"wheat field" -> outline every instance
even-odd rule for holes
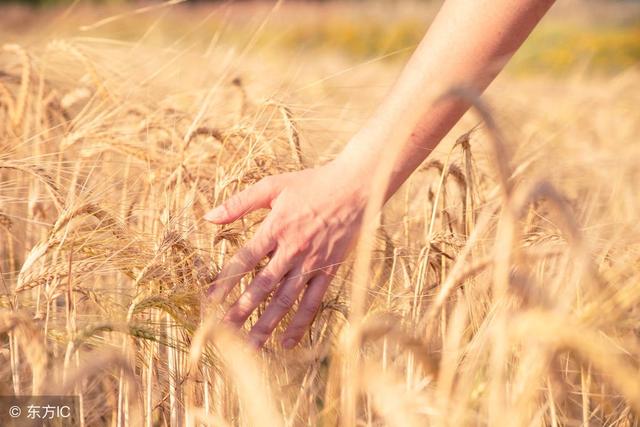
[[[257,212],[229,226],[214,226],[201,219],[207,210],[266,175],[320,165],[335,154],[384,94],[402,63],[375,50],[369,60],[330,52],[332,45],[309,53],[290,49],[289,31],[279,38],[269,20],[304,10],[242,5],[232,8],[164,4],[135,9],[110,7],[29,12],[20,32],[4,25],[0,70],[0,395],[78,395],[78,426],[466,426],[639,426],[640,410],[640,76],[637,63],[606,73],[589,73],[580,65],[565,73],[520,76],[517,70],[502,75],[388,204],[360,246],[340,268],[308,335],[294,350],[286,351],[274,340],[259,352],[248,347],[242,335],[218,322],[225,307],[208,300],[207,291],[223,263],[250,239],[266,212]],[[353,314],[352,297],[361,291],[364,312]],[[244,39],[228,31],[245,18]],[[249,283],[253,273],[243,279],[237,294]],[[219,18],[215,32],[204,24]],[[410,10],[393,15],[399,23]],[[364,258],[365,272],[353,267]]]

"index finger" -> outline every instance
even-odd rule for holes
[[[229,261],[225,263],[213,282],[207,293],[212,297],[214,301],[221,302],[245,274],[253,270],[260,261],[276,248],[276,241],[267,230],[266,224],[263,223],[254,237],[233,256]]]

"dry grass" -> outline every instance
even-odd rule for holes
[[[639,93],[637,69],[606,78],[500,80],[454,132],[459,138],[445,141],[385,209],[370,257],[361,315],[355,317],[349,291],[357,275],[352,258],[343,265],[309,334],[296,350],[285,352],[273,343],[261,354],[248,350],[240,337],[217,323],[223,308],[208,302],[204,294],[222,263],[249,238],[264,213],[255,214],[230,227],[214,227],[200,220],[207,209],[265,175],[317,164],[335,149],[332,139],[343,138],[376,100],[376,95],[337,86],[366,87],[373,77],[387,81],[393,72],[380,63],[325,82],[323,72],[293,81],[249,56],[214,42],[205,49],[81,36],[28,44],[6,44],[0,54],[0,360],[0,395],[69,393],[81,396],[83,425],[452,425],[607,425],[638,426],[640,417],[640,201]]]

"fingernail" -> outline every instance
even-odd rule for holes
[[[288,338],[283,341],[283,347],[286,349],[290,349],[294,347],[296,343],[294,339]]]
[[[204,217],[205,220],[214,222],[220,219],[221,215],[222,215],[222,211],[219,206],[206,213]]]

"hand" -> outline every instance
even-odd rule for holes
[[[271,208],[270,212],[258,229],[254,237],[223,266],[210,290],[220,300],[224,299],[232,288],[265,257],[270,256],[268,264],[256,275],[245,291],[225,314],[225,320],[240,327],[255,309],[273,293],[270,303],[249,333],[249,340],[258,347],[263,346],[277,325],[302,294],[298,308],[282,337],[282,346],[290,349],[299,342],[315,317],[332,277],[345,258],[358,233],[367,201],[364,190],[367,180],[359,177],[346,161],[337,159],[321,167],[267,177],[232,197],[205,215],[204,219],[217,224],[228,224],[256,209]]]

